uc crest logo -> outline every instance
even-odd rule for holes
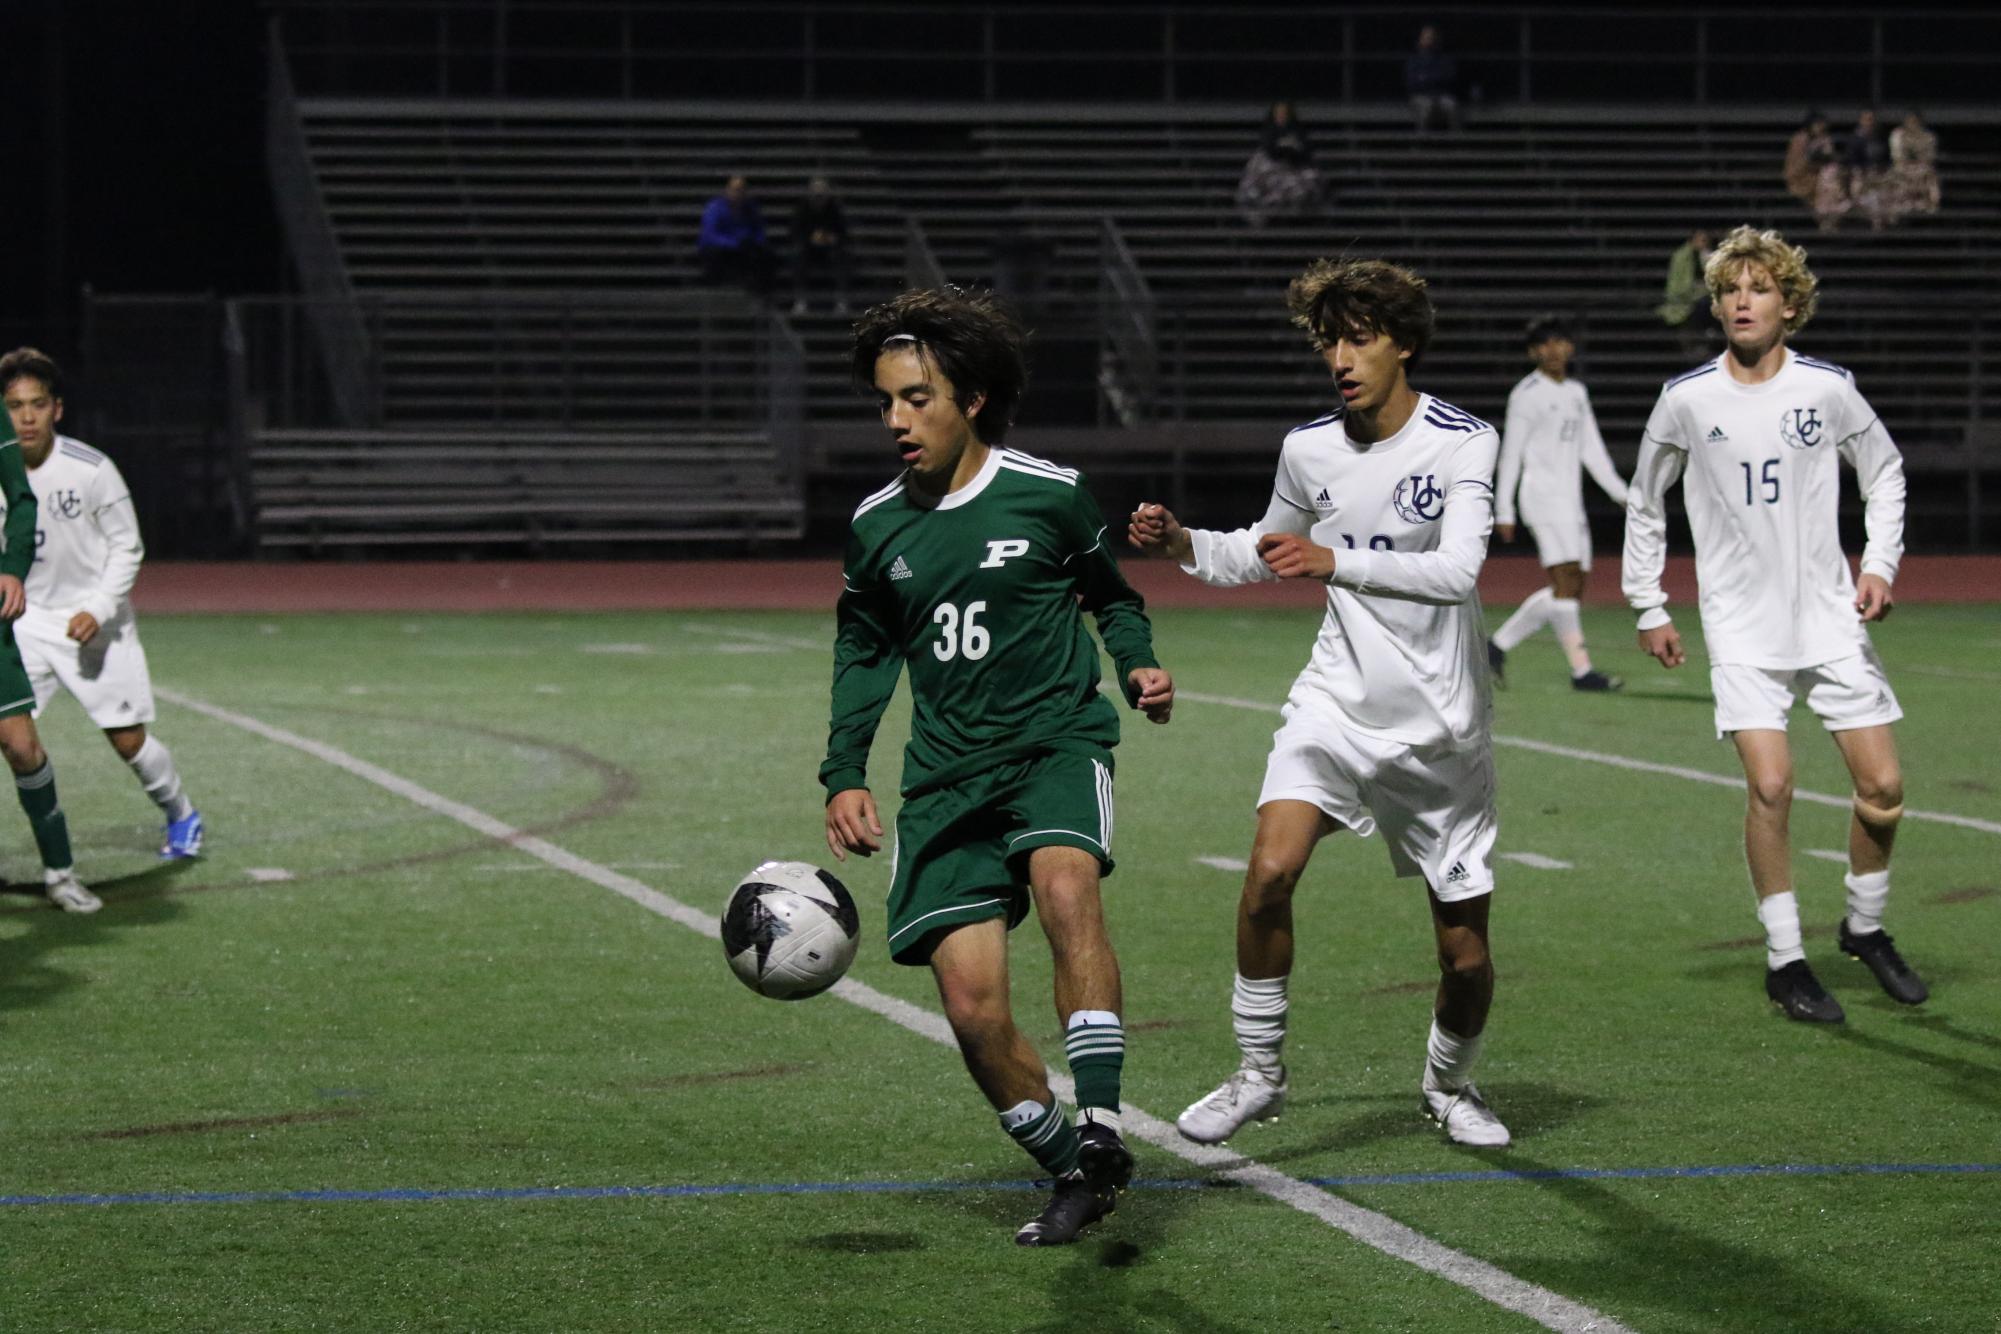
[[[64,519],[75,519],[81,513],[82,507],[80,492],[75,489],[60,489],[52,492],[49,498],[55,511]]]
[[[1442,512],[1443,491],[1435,484],[1435,474],[1410,475],[1399,482],[1393,496],[1393,505],[1398,515],[1407,522],[1414,524],[1436,520]]]
[[[1796,449],[1811,449],[1820,443],[1824,424],[1818,415],[1816,408],[1788,409],[1782,413],[1780,425],[1782,441],[1789,447]]]

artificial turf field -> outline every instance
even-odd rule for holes
[[[162,700],[160,723],[212,831],[201,862],[160,867],[156,812],[69,700],[43,719],[84,876],[107,900],[95,918],[64,917],[24,892],[0,896],[0,1330],[523,1329],[1472,1330],[1532,1328],[1531,1320],[1152,1144],[1137,1144],[1140,1180],[1117,1214],[1075,1249],[1025,1252],[1007,1240],[1041,1196],[950,1050],[836,996],[780,1005],[741,988],[711,940],[637,902],[649,887],[709,915],[760,858],[827,860],[814,775],[825,734],[830,616],[827,615],[152,616],[144,628]],[[1801,800],[1792,822],[1809,957],[1850,1013],[1842,1029],[1788,1024],[1762,998],[1762,949],[1740,851],[1740,791],[1519,742],[1732,777],[1735,757],[1712,737],[1703,661],[1671,676],[1638,658],[1622,611],[1586,612],[1601,664],[1633,679],[1623,697],[1574,696],[1546,635],[1516,653],[1497,710],[1501,850],[1542,862],[1501,861],[1493,929],[1499,986],[1480,1083],[1517,1138],[1503,1153],[1453,1148],[1415,1110],[1433,965],[1421,889],[1392,879],[1379,840],[1330,839],[1300,888],[1287,1115],[1230,1147],[1635,1330],[1994,1330],[2001,1246],[2001,731],[1993,713],[2001,623],[1992,606],[1906,606],[1875,636],[1909,716],[1899,727],[1910,810],[1969,817],[1977,827],[1906,818],[1888,926],[1934,988],[1924,1008],[1897,1007],[1833,947],[1842,868],[1809,852],[1844,847],[1845,810]],[[1126,980],[1127,1100],[1167,1120],[1233,1068],[1227,1009],[1237,872],[1201,860],[1243,858],[1276,705],[1313,639],[1317,610],[1157,613],[1157,644],[1185,697],[1166,729],[1129,716],[1118,765],[1118,865],[1106,901]],[[928,974],[889,964],[880,937],[886,858],[841,868],[865,915],[856,981],[935,1012]],[[1041,936],[1032,921],[1016,934],[1015,1006],[1044,1055],[1061,1056]],[[1810,717],[1794,714],[1801,790],[1843,794],[1839,759]],[[888,816],[908,705],[899,696],[877,742],[874,776]],[[15,884],[38,880],[24,823],[12,825],[0,869]],[[379,768],[357,773],[245,725],[253,721]],[[496,821],[545,840],[509,847]]]

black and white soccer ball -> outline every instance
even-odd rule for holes
[[[835,984],[852,964],[858,945],[859,915],[851,895],[835,876],[806,862],[769,861],[758,865],[736,886],[721,919],[721,939],[730,967],[749,988],[775,1000],[796,1000],[816,995]]]

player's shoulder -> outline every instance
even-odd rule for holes
[[[1844,383],[1851,386],[1856,382],[1852,372],[1839,364],[1824,359],[1793,351],[1792,362],[1804,372],[1817,376],[1831,376]]]
[[[1076,488],[1083,480],[1080,470],[1065,467],[1011,447],[997,446],[995,450],[1000,471],[1026,480],[1029,486],[1047,485],[1054,487]]]
[[[1546,379],[1537,371],[1531,370],[1515,383],[1510,392],[1511,401],[1519,397],[1526,397],[1536,392],[1539,386]]]
[[[1458,407],[1430,395],[1424,395],[1420,405],[1420,412],[1424,423],[1432,429],[1452,434],[1470,435],[1495,430],[1489,423]]]
[[[851,517],[851,524],[860,525],[867,515],[879,511],[903,498],[905,491],[905,475],[900,473],[891,482],[864,498],[857,506]]]
[[[110,461],[103,452],[72,437],[57,435],[54,453],[62,458],[91,469],[99,469]]]
[[[1719,359],[1711,359],[1669,378],[1663,383],[1662,392],[1664,396],[1681,396],[1699,391],[1714,382],[1713,377],[1721,374],[1721,364]]]
[[[1307,443],[1331,433],[1338,433],[1345,436],[1344,409],[1337,408],[1329,413],[1289,429],[1284,439],[1284,444],[1291,445],[1297,440],[1301,443]]]

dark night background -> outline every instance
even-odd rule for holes
[[[178,4],[115,3],[110,0],[5,0],[5,115],[9,131],[4,211],[5,303],[0,308],[0,337],[10,346],[33,341],[60,358],[75,359],[79,289],[85,284],[107,291],[240,293],[281,288],[281,245],[263,166],[263,19],[252,0],[199,0]]]

